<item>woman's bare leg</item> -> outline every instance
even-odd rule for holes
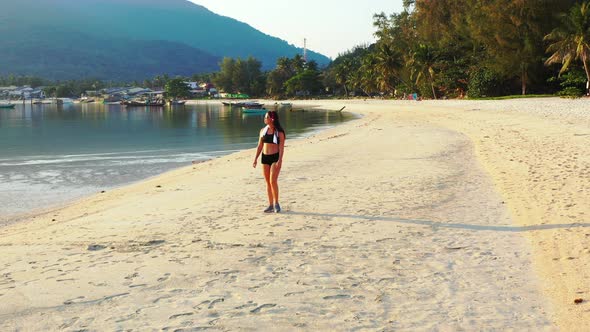
[[[269,165],[263,164],[263,173],[265,178],[267,190],[267,194],[269,202],[269,206],[273,206],[273,190],[271,182],[271,166]]]
[[[270,168],[270,180],[272,190],[272,194],[274,201],[275,205],[279,203],[279,195],[278,178],[280,171],[281,170],[277,170],[276,163],[273,163]]]

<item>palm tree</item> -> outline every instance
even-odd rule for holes
[[[348,96],[349,92],[348,94],[347,84],[349,81],[349,76],[351,71],[352,65],[351,61],[347,58],[343,58],[345,59],[340,63],[335,66],[335,79],[337,84],[341,84],[343,87],[345,92],[345,96]]]
[[[401,55],[397,52],[393,46],[383,43],[377,43],[376,58],[375,56],[376,66],[376,70],[381,74],[377,77],[379,89],[391,92],[395,91],[395,81],[399,80],[399,72],[403,66]]]
[[[360,87],[366,95],[370,95],[371,93],[378,92],[377,81],[378,74],[376,70],[376,57],[374,53],[367,53],[361,60],[361,65],[358,71],[360,75]]]
[[[415,83],[419,84],[423,78],[427,76],[430,84],[434,99],[437,99],[436,93],[434,85],[434,67],[436,63],[436,56],[431,48],[424,44],[420,44],[417,48],[412,54],[412,56],[408,64],[416,73]]]
[[[563,25],[555,29],[549,34],[545,36],[545,40],[554,41],[546,50],[553,53],[544,64],[548,65],[556,63],[561,63],[562,67],[559,73],[560,75],[568,69],[573,60],[581,60],[587,77],[587,81],[590,82],[590,71],[588,62],[590,59],[590,1],[575,4],[570,10],[568,14],[563,16]]]

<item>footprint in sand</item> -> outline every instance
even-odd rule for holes
[[[195,313],[189,312],[187,313],[182,313],[173,315],[168,318],[170,319],[174,319],[180,317],[192,316]]]
[[[65,305],[69,305],[74,304],[76,300],[81,300],[85,298],[84,296],[81,296],[77,297],[73,299],[67,300],[62,303]]]
[[[164,276],[157,279],[158,282],[163,282],[169,279],[171,274],[169,273],[165,273]]]
[[[69,319],[65,322],[59,326],[60,331],[61,330],[66,329],[70,327],[76,323],[80,318],[78,317],[74,317],[70,319]]]
[[[337,294],[339,295],[327,296],[323,297],[324,300],[335,300],[350,299],[351,297],[350,295],[344,294]]]
[[[256,314],[260,312],[264,309],[271,308],[276,306],[276,304],[263,304],[254,309],[250,311],[251,313]]]
[[[252,302],[254,301],[248,301],[247,303],[237,307],[234,308],[238,310],[239,310],[251,307],[257,307],[258,305],[259,304]]]

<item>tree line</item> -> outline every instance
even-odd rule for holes
[[[356,91],[369,95],[377,93],[392,95],[417,92],[429,98],[454,97],[478,97],[534,93],[538,94],[558,92],[565,95],[580,95],[584,93],[586,81],[590,80],[588,65],[590,53],[590,2],[562,0],[529,0],[525,1],[503,0],[404,0],[404,11],[398,14],[388,15],[382,13],[374,16],[377,41],[372,45],[358,47],[338,57],[328,69],[328,73],[345,93]]]
[[[221,61],[219,71],[214,73],[172,78],[167,75],[159,75],[148,81],[130,83],[150,88],[177,87],[182,80],[189,80],[214,83],[220,91],[248,94],[253,97],[287,98],[317,96],[368,96],[397,97],[417,93],[426,98],[471,98],[521,94],[555,94],[579,96],[585,93],[590,76],[590,1],[560,0],[404,0],[403,12],[389,15],[381,13],[374,16],[376,42],[370,45],[360,45],[340,55],[325,68],[321,68],[313,61],[306,62],[301,55],[278,58],[274,70],[263,72],[261,61],[251,57],[244,59],[225,58]],[[123,83],[89,80],[50,82],[39,78],[10,76],[5,78],[0,77],[0,85],[46,85],[57,96],[75,96],[86,90],[94,90]]]

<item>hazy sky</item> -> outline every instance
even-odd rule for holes
[[[366,0],[362,1],[342,0],[240,0],[189,0],[195,3],[199,4],[218,14],[230,17],[246,23],[266,34],[280,38],[298,47],[303,47],[303,40],[307,37],[307,48],[333,58],[357,45],[374,42],[373,14],[383,12],[387,14],[398,13],[402,10],[402,0]]]

